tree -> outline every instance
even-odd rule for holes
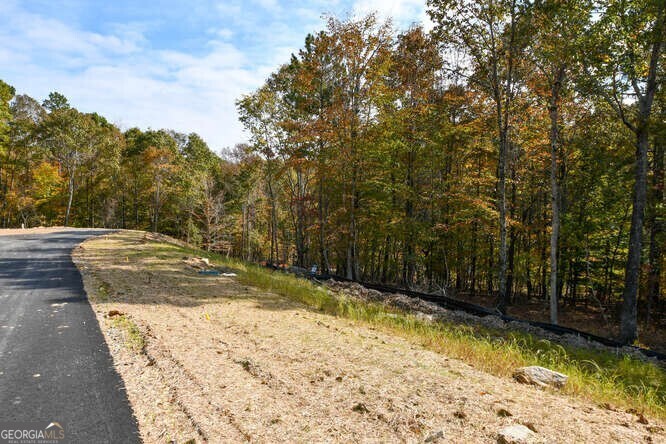
[[[372,14],[358,20],[341,21],[331,17],[328,22],[328,33],[331,39],[331,68],[336,81],[332,91],[331,107],[329,117],[332,121],[339,152],[339,171],[344,176],[342,194],[347,217],[345,272],[347,278],[356,279],[360,278],[359,267],[360,263],[358,213],[361,205],[361,181],[363,153],[364,144],[368,142],[369,129],[375,118],[379,93],[383,86],[382,81],[389,65],[392,34],[389,23],[379,24],[375,15]]]
[[[12,118],[12,115],[10,111],[10,102],[15,94],[15,89],[0,79],[0,147],[3,147],[7,143],[8,139],[9,124]]]
[[[114,184],[120,169],[120,156],[125,144],[122,134],[116,126],[110,123],[103,117],[96,113],[84,115],[87,122],[85,137],[90,148],[90,154],[84,163],[81,176],[85,184],[85,222],[88,227],[96,227],[95,216],[99,213],[99,220],[104,227],[111,218],[109,206],[115,206],[116,198]]]
[[[76,184],[76,177],[80,168],[92,154],[91,146],[88,142],[86,132],[87,122],[83,115],[74,109],[66,107],[53,107],[49,106],[50,112],[44,121],[40,129],[42,142],[49,148],[51,156],[57,162],[68,178],[68,195],[64,225],[69,226],[70,215]]]
[[[277,163],[277,152],[281,144],[286,140],[286,136],[280,124],[281,117],[279,113],[278,93],[267,84],[253,94],[242,97],[237,103],[241,121],[250,132],[252,136],[252,150],[262,156],[265,161],[264,177],[270,207],[269,220],[269,229],[270,245],[269,260],[273,264],[279,257],[277,191],[276,187]]]
[[[27,95],[17,95],[11,103],[12,120],[10,124],[9,139],[6,152],[0,163],[4,164],[4,181],[6,185],[4,202],[2,206],[3,226],[9,224],[13,214],[18,214],[23,224],[28,226],[30,217],[35,211],[31,190],[33,178],[32,169],[45,159],[45,150],[40,145],[37,136],[37,132],[45,116],[45,111],[37,101]],[[7,194],[11,190],[12,200]]]
[[[649,269],[647,287],[647,310],[646,323],[650,326],[654,308],[658,306],[662,287],[660,282],[664,257],[663,250],[664,241],[663,236],[666,226],[666,189],[665,185],[666,157],[666,122],[662,121],[660,126],[655,129],[653,141],[652,172],[651,186],[649,192],[650,202],[648,214],[648,219],[650,230],[648,261]],[[662,109],[666,104],[662,99],[660,105]],[[661,92],[663,96],[666,92],[662,87]]]
[[[514,101],[519,81],[516,70],[521,55],[526,45],[527,33],[523,32],[526,4],[519,0],[483,0],[476,2],[469,2],[465,0],[428,0],[428,14],[435,23],[435,32],[439,39],[444,50],[452,54],[459,53],[460,57],[450,58],[454,61],[448,69],[454,79],[462,78],[479,87],[492,99],[495,109],[495,120],[498,151],[497,188],[497,204],[499,216],[499,298],[498,309],[504,313],[509,302],[509,290],[507,286],[507,206],[506,177],[511,150],[510,130],[512,125]]]
[[[222,249],[222,238],[226,235],[225,230],[229,228],[226,219],[226,212],[225,191],[223,185],[216,182],[213,177],[209,176],[204,178],[201,184],[202,190],[202,195],[197,207],[194,211],[195,216],[201,224],[203,229],[202,244],[207,251],[218,251]]]
[[[295,249],[295,265],[302,267],[306,266],[306,256],[308,252],[308,243],[306,239],[306,231],[308,227],[307,206],[310,195],[309,187],[311,175],[310,160],[311,141],[300,132],[309,116],[307,112],[302,90],[299,84],[302,65],[297,56],[292,56],[290,63],[284,65],[268,79],[267,84],[274,93],[276,98],[274,116],[281,135],[281,140],[276,149],[276,154],[280,160],[280,168],[278,175],[283,184],[284,196],[288,201],[288,213],[293,230]]]
[[[586,0],[568,3],[543,1],[538,1],[532,7],[532,25],[538,32],[534,35],[528,51],[531,57],[531,62],[536,69],[536,73],[531,80],[532,89],[546,104],[550,122],[549,138],[550,142],[550,173],[552,218],[550,244],[550,323],[558,324],[558,246],[560,226],[560,195],[558,182],[559,164],[558,156],[561,149],[561,133],[560,124],[562,95],[567,93],[570,77],[577,65],[581,46],[580,38],[588,27],[591,5]]]
[[[8,192],[8,185],[3,179],[3,169],[5,169],[5,160],[7,153],[7,148],[9,140],[9,134],[12,117],[10,106],[10,102],[14,96],[15,92],[15,89],[0,79],[0,193],[5,199],[3,199],[3,207],[6,206],[6,196]]]
[[[666,40],[666,28],[665,9],[662,0],[613,0],[604,4],[590,38],[591,63],[586,67],[586,85],[588,90],[605,98],[627,129],[633,133],[636,147],[632,201],[631,226],[629,234],[629,248],[626,262],[620,337],[623,342],[631,343],[637,339],[637,310],[644,216],[647,199],[648,154],[653,103],[662,74],[660,63]]]
[[[118,148],[120,143],[118,131],[104,119],[95,114],[83,114],[67,105],[63,97],[53,92],[45,103],[45,107],[50,111],[41,124],[39,129],[41,142],[48,148],[51,156],[57,163],[68,179],[68,193],[64,225],[69,226],[73,200],[77,185],[77,180],[82,167],[89,164],[94,159],[111,159],[119,154]],[[100,151],[109,151],[104,155],[99,155]]]
[[[161,130],[159,131],[149,131],[146,135],[148,147],[142,153],[142,163],[145,168],[150,179],[150,188],[152,192],[152,211],[151,224],[153,232],[158,232],[160,225],[160,216],[164,205],[171,192],[171,187],[175,178],[175,174],[179,168],[178,161],[178,151],[176,145],[176,141],[165,131]]]
[[[42,104],[43,107],[50,112],[61,110],[66,110],[70,108],[70,104],[65,96],[58,92],[51,92],[48,97]]]
[[[329,214],[331,197],[329,193],[329,184],[332,180],[332,173],[328,167],[333,155],[332,149],[334,138],[334,131],[333,122],[329,118],[334,88],[334,79],[332,65],[333,59],[331,49],[332,37],[323,31],[314,36],[309,34],[305,40],[305,48],[299,52],[300,64],[295,84],[300,96],[301,117],[298,130],[298,136],[302,142],[308,144],[311,157],[315,164],[317,215],[317,223],[319,262],[322,274],[330,273]]]

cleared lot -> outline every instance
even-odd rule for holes
[[[523,424],[535,430],[537,442],[656,442],[666,439],[663,425],[650,420],[643,424],[639,415],[582,402],[563,395],[517,384],[508,378],[495,377],[399,337],[364,324],[326,315],[281,297],[240,284],[232,277],[202,276],[183,259],[189,253],[164,238],[137,232],[121,232],[88,241],[74,254],[117,367],[124,380],[145,442],[163,442],[171,439],[222,442],[252,441],[263,442],[422,442],[427,439],[449,442],[493,442],[504,425]]]

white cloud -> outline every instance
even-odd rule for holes
[[[224,40],[227,40],[232,38],[234,34],[232,30],[225,28],[217,30],[215,34],[220,38]]]
[[[433,26],[426,12],[425,0],[356,0],[352,8],[353,14],[363,15],[372,12],[377,12],[382,19],[391,19],[394,25],[399,29],[404,29],[415,23],[423,24],[424,28],[429,31]]]
[[[179,51],[151,49],[141,31],[130,27],[112,27],[114,32],[107,34],[86,32],[56,20],[27,13],[16,7],[4,17],[12,17],[0,29],[0,40],[9,43],[0,50],[0,61],[3,66],[3,78],[16,87],[19,93],[26,93],[42,101],[50,91],[56,90],[64,94],[74,106],[85,112],[96,111],[125,128],[133,126],[159,128],[169,128],[184,132],[197,132],[209,142],[211,148],[218,150],[247,138],[236,118],[235,101],[239,96],[260,86],[269,71],[267,66],[251,66],[245,55],[233,45],[220,39],[210,40],[205,46],[206,54],[198,56]]]
[[[228,0],[216,3],[214,8],[203,8],[209,16],[198,38],[209,38],[198,45],[195,53],[182,49],[160,47],[146,36],[159,20],[150,23],[127,20],[122,23],[104,23],[103,31],[90,32],[75,24],[29,12],[18,1],[0,0],[0,63],[3,67],[2,78],[21,92],[42,101],[53,90],[63,93],[75,107],[86,112],[96,111],[123,127],[168,128],[183,132],[198,132],[215,151],[247,139],[238,120],[235,105],[236,99],[260,86],[269,74],[301,47],[306,34],[323,28],[322,12],[342,14],[348,11],[361,14],[377,9],[384,17],[395,16],[394,24],[400,29],[425,16],[424,0],[371,0],[346,6],[338,1],[315,0],[307,5],[297,1],[289,4],[275,0],[253,0],[250,4],[239,0]],[[192,14],[201,7],[201,3],[192,8]]]

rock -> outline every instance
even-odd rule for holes
[[[522,425],[526,426],[528,428],[533,432],[538,433],[538,431],[535,425],[531,422],[522,422]]]
[[[513,378],[520,383],[537,385],[541,387],[552,386],[550,387],[560,388],[564,386],[568,378],[566,375],[538,366],[530,366],[516,369],[513,374]]]
[[[357,403],[351,410],[359,413],[364,414],[369,412],[368,408],[362,403]]]
[[[519,424],[515,425],[509,426],[500,430],[498,434],[498,438],[497,442],[500,444],[527,444],[533,441],[535,434],[528,428],[522,425]]]
[[[432,434],[427,437],[424,442],[427,443],[436,442],[444,438],[444,434],[443,431],[439,431],[437,432]]]

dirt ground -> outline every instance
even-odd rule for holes
[[[87,241],[73,253],[138,420],[144,442],[321,442],[431,442],[482,443],[497,442],[497,431],[508,425],[523,424],[536,431],[533,442],[561,443],[588,442],[666,442],[665,425],[650,419],[645,425],[636,414],[609,409],[483,373],[462,362],[428,350],[406,340],[356,323],[316,312],[272,294],[239,284],[233,277],[201,276],[183,261],[183,254],[173,247],[154,243],[140,232],[121,232]],[[137,325],[138,332],[126,326]]]

